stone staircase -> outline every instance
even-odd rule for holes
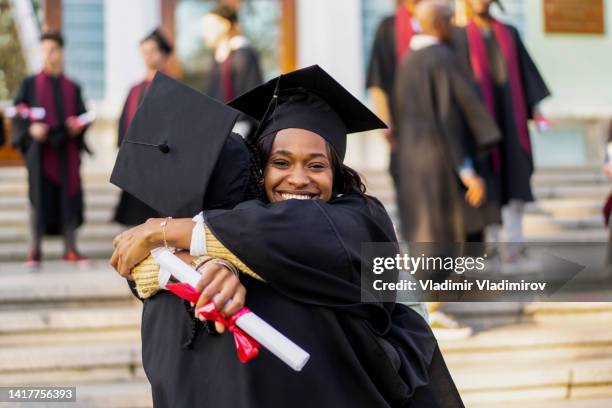
[[[125,283],[107,264],[112,238],[121,228],[109,222],[119,191],[107,183],[107,174],[91,173],[84,176],[88,220],[79,233],[82,252],[97,260],[88,265],[71,266],[57,260],[64,252],[60,240],[46,240],[44,244],[45,263],[39,272],[27,271],[22,263],[27,251],[27,205],[24,169],[0,169],[0,385],[77,385],[77,403],[69,406],[98,407],[151,407],[150,390],[141,365],[139,329],[141,306],[131,295]],[[591,408],[612,406],[612,303],[545,303],[531,304],[509,303],[446,304],[445,309],[474,328],[475,334],[468,338],[451,340],[440,337],[440,343],[449,367],[468,407],[494,407]],[[540,200],[528,208],[526,230],[530,240],[541,241],[551,240],[605,242],[607,234],[601,221],[600,208],[610,186],[594,166],[575,169],[563,168],[541,170],[534,179],[534,187]],[[366,175],[370,192],[379,197],[395,217],[393,194],[388,176],[383,172],[368,171]]]
[[[141,303],[132,296],[124,280],[115,273],[104,260],[85,265],[67,265],[61,261],[48,261],[40,272],[26,271],[20,263],[0,263],[0,386],[35,385],[77,386],[77,406],[122,407],[146,407],[151,405],[150,389],[142,368],[140,348],[140,329]]]

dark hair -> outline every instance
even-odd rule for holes
[[[61,48],[65,47],[64,46],[64,39],[61,33],[59,32],[45,32],[41,35],[40,39],[40,43],[41,42],[48,40],[56,42],[59,46]]]
[[[166,55],[172,54],[173,49],[172,45],[160,29],[156,29],[141,40],[140,45],[147,41],[154,41],[160,51]]]
[[[357,171],[343,164],[342,161],[334,149],[326,142],[327,149],[333,174],[333,180],[332,195],[335,196],[342,194],[346,194],[355,193],[362,196],[363,198],[367,198],[366,191],[366,187]],[[273,143],[277,133],[272,133],[262,137],[258,140],[256,145],[260,168],[265,169],[271,153]]]
[[[222,4],[214,8],[210,13],[221,17],[229,21],[233,27],[238,21],[238,15],[236,9],[227,5]]]

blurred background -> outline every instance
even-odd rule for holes
[[[202,39],[202,16],[218,3],[211,0],[0,0],[0,105],[9,106],[23,78],[40,70],[39,37],[43,30],[61,30],[65,38],[65,71],[82,86],[87,106],[98,118],[86,135],[94,156],[82,156],[87,223],[79,230],[79,248],[95,262],[82,266],[63,264],[61,239],[45,239],[43,268],[31,273],[22,266],[28,251],[28,213],[26,172],[19,154],[10,147],[10,123],[4,120],[6,139],[0,150],[0,385],[76,385],[82,406],[151,406],[148,388],[140,360],[140,303],[131,296],[124,282],[106,263],[112,251],[112,237],[122,229],[110,221],[120,192],[107,182],[116,154],[118,119],[129,88],[144,77],[145,70],[139,50],[140,39],[159,26],[176,47],[167,71],[196,89],[203,90],[211,56]],[[606,242],[608,233],[600,213],[611,184],[601,171],[612,108],[612,60],[612,0],[503,0],[505,13],[495,6],[495,16],[516,26],[553,94],[541,104],[543,113],[551,120],[552,130],[544,134],[532,129],[536,169],[532,184],[538,201],[529,205],[525,223],[527,241]],[[467,406],[532,407],[612,407],[612,303],[594,303],[536,303],[446,304],[444,309],[475,330],[473,336],[440,339],[445,357]],[[382,18],[394,12],[395,0],[225,0],[239,9],[241,30],[259,52],[265,80],[300,67],[318,63],[365,103],[370,103],[364,81],[375,30]],[[370,192],[381,199],[393,217],[395,213],[394,191],[387,172],[389,153],[383,135],[373,132],[350,136],[347,163],[365,175]],[[466,20],[466,9],[462,0],[450,0],[458,25]]]

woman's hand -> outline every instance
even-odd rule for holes
[[[121,276],[131,280],[131,269],[135,266],[149,255],[154,246],[154,241],[150,238],[155,234],[155,230],[160,228],[159,223],[156,224],[155,219],[150,219],[145,223],[125,231],[116,236],[113,241],[115,249],[110,261],[111,265],[118,271]]]
[[[195,307],[195,315],[201,320],[205,320],[198,313],[198,309],[212,300],[217,310],[221,310],[225,316],[229,318],[242,308],[245,303],[246,290],[235,274],[226,267],[213,261],[208,261],[200,270],[202,275],[195,289],[202,292]],[[216,330],[220,333],[224,332],[225,328],[222,324],[215,322]],[[227,304],[228,300],[232,300],[230,304]]]

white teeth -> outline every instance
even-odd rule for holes
[[[281,196],[284,200],[292,199],[305,200],[311,199],[311,196],[307,195],[302,195],[292,194],[282,193]]]

